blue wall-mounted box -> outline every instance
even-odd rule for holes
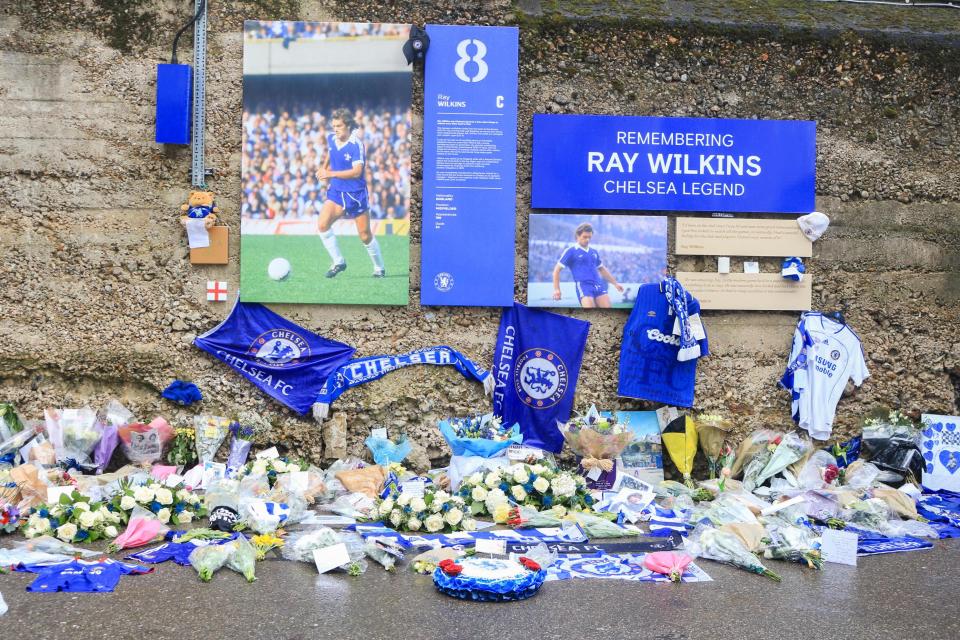
[[[192,85],[192,66],[184,64],[158,64],[157,69],[156,124],[155,139],[157,143],[170,144],[190,144]]]

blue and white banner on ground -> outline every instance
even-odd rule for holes
[[[546,581],[586,578],[591,579],[614,579],[641,582],[671,582],[668,576],[651,571],[642,565],[646,554],[615,554],[598,553],[589,555],[573,556],[563,556],[547,569]],[[706,572],[695,564],[691,562],[682,575],[681,582],[708,582],[713,581]]]
[[[556,423],[568,421],[572,410],[575,390],[589,329],[589,322],[545,311],[533,309],[517,303],[503,310],[494,354],[493,369],[495,384],[493,394],[493,413],[501,418],[504,424],[518,423],[526,445],[557,453],[561,451],[564,441]]]
[[[507,306],[513,303],[514,284],[518,51],[518,28],[427,24],[430,46],[425,65],[421,269],[421,304],[428,305]]]
[[[355,530],[362,538],[375,537],[387,537],[407,547],[437,548],[455,546],[475,546],[477,539],[488,539],[503,540],[510,544],[567,543],[576,543],[585,542],[587,538],[578,526],[565,530],[558,527],[552,528],[509,529],[488,531],[456,532],[443,534],[435,533],[400,533],[380,523],[351,525],[347,530]]]
[[[193,344],[229,365],[250,382],[272,397],[300,414],[308,414],[316,396],[329,375],[350,359],[356,349],[351,346],[324,338],[286,319],[260,304],[237,302],[230,314],[221,324],[194,339]]]
[[[744,120],[621,116],[534,114],[533,127],[532,207],[564,209],[809,213],[814,210],[816,145],[815,121]]]

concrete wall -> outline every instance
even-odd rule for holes
[[[191,268],[176,211],[188,191],[189,150],[164,149],[153,143],[154,64],[168,57],[167,40],[146,40],[124,55],[76,22],[40,14],[47,1],[0,9],[0,399],[12,400],[31,418],[50,405],[100,404],[116,396],[146,419],[159,412],[178,422],[192,415],[159,399],[159,391],[175,377],[196,381],[207,396],[202,411],[270,422],[270,440],[316,460],[363,452],[362,440],[374,424],[407,431],[420,444],[418,463],[445,455],[435,419],[487,409],[481,389],[451,369],[409,368],[347,393],[334,406],[334,425],[324,436],[312,421],[297,418],[189,344],[192,337],[224,318],[229,306],[205,302],[205,281],[216,278],[237,287],[242,24],[244,17],[521,24],[521,58],[516,291],[521,300],[525,289],[532,113],[540,112],[816,119],[818,126],[817,204],[834,222],[808,262],[817,310],[845,307],[847,320],[862,336],[873,378],[840,402],[837,434],[852,433],[867,409],[882,403],[917,415],[924,411],[956,413],[960,380],[960,203],[958,66],[948,45],[910,48],[853,36],[829,39],[704,31],[695,27],[611,20],[609,16],[573,22],[519,12],[508,3],[353,3],[348,14],[329,1],[258,8],[255,2],[218,2],[210,21],[207,163],[217,171],[210,182],[233,235],[230,266]],[[795,313],[710,313],[705,317],[713,354],[700,365],[697,406],[730,414],[742,434],[758,427],[789,427],[787,394],[774,388],[787,354]],[[496,309],[422,309],[413,301],[407,308],[363,308],[278,305],[275,310],[326,336],[354,344],[362,355],[394,353],[432,344],[450,344],[482,363],[490,363],[498,318]],[[577,395],[577,408],[647,408],[616,397],[617,362],[625,312],[572,313],[593,322]],[[413,232],[411,301],[419,298],[419,233]],[[670,258],[672,269],[708,269],[711,258]],[[415,76],[415,110],[421,112],[422,72]],[[414,147],[420,147],[420,120],[415,119]],[[420,194],[415,182],[412,209],[420,209]],[[779,266],[772,260],[761,263],[766,272]]]

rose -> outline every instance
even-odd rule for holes
[[[180,524],[187,524],[191,522],[194,516],[194,512],[187,510],[183,510],[178,516],[178,520]]]
[[[829,464],[824,468],[823,473],[823,479],[826,484],[832,484],[839,476],[839,469],[837,465],[833,464]]]
[[[465,518],[462,522],[461,528],[465,531],[475,531],[477,526],[476,520],[472,518]]]
[[[513,479],[515,483],[520,484],[525,484],[529,479],[529,475],[524,467],[520,466],[515,469],[513,473]]]
[[[486,500],[488,492],[485,488],[480,486],[477,486],[472,489],[471,495],[472,499],[477,502],[482,502]]]
[[[462,521],[463,517],[463,512],[459,509],[455,507],[448,511],[445,517],[446,522],[451,526],[455,526]]]
[[[157,489],[155,493],[156,499],[161,505],[168,505],[172,504],[173,500],[173,494],[169,489],[160,487],[162,488]]]
[[[499,486],[500,482],[500,477],[498,473],[492,471],[486,475],[484,482],[491,490]]]
[[[424,511],[427,507],[425,502],[423,498],[419,497],[414,497],[410,502],[410,506],[413,511],[418,513]]]
[[[163,524],[165,524],[169,522],[171,515],[170,509],[166,508],[163,508],[156,514],[159,521]]]
[[[401,493],[397,499],[396,504],[401,507],[407,506],[410,502],[412,498],[411,494]]]
[[[566,497],[574,494],[576,489],[576,482],[568,475],[560,475],[551,481],[551,486],[554,493],[557,497]]]
[[[534,571],[540,571],[541,567],[538,563],[531,559],[526,557],[520,557],[519,561],[523,566],[529,570]]]
[[[533,473],[537,475],[540,475],[546,472],[546,467],[542,465],[538,464],[533,464],[530,468]]]
[[[450,494],[443,490],[439,490],[434,493],[435,501],[440,501],[438,502],[443,503],[447,501],[451,498]]]
[[[96,524],[98,519],[96,513],[88,511],[82,511],[79,517],[79,521],[80,525],[86,529],[92,529]]]
[[[498,505],[506,503],[507,499],[503,491],[499,489],[495,489],[489,493],[485,502],[485,506],[488,512],[492,514],[494,510]]]
[[[104,528],[104,534],[106,537],[113,538],[117,537],[118,531],[115,526],[110,525]]]
[[[154,492],[150,488],[143,486],[135,488],[133,496],[135,500],[139,503],[148,503],[152,501],[154,496]]]
[[[76,511],[89,512],[89,506],[86,502],[78,501],[73,506],[74,510]]]
[[[522,502],[527,496],[527,494],[523,487],[519,485],[514,485],[511,489],[511,493],[517,502]]]
[[[417,531],[421,528],[423,523],[416,517],[413,517],[408,520],[406,527],[411,531]]]
[[[72,541],[76,535],[78,529],[76,525],[72,523],[68,523],[61,526],[56,529],[56,537],[66,542]]]
[[[438,532],[444,528],[444,521],[442,517],[437,514],[432,514],[423,522],[428,532]]]
[[[540,493],[544,494],[548,491],[550,487],[550,483],[547,479],[542,477],[538,477],[533,484],[534,489]]]
[[[483,482],[483,473],[478,472],[471,475],[467,480],[467,484],[475,484],[473,485],[479,484]]]
[[[556,505],[552,508],[552,512],[556,515],[557,518],[562,518],[566,515],[567,511],[566,507],[562,505]]]
[[[126,511],[132,510],[136,506],[137,502],[135,498],[129,495],[122,496],[120,503],[120,508]]]
[[[511,508],[509,504],[504,502],[496,505],[492,513],[493,518],[495,523],[502,524],[508,520]]]
[[[32,514],[28,520],[28,527],[37,532],[43,532],[50,529],[50,524],[48,519],[42,517],[37,514]]]
[[[394,504],[392,498],[388,498],[380,504],[379,513],[381,516],[385,516],[389,514],[393,508]]]
[[[395,509],[390,516],[390,521],[395,527],[399,527],[403,520],[403,514],[401,510]]]

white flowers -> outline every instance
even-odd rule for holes
[[[177,516],[180,524],[187,524],[191,522],[194,516],[193,512],[188,510],[184,510]]]
[[[396,504],[401,507],[404,507],[408,505],[412,499],[411,494],[407,494],[401,493],[397,499]]]
[[[507,502],[507,498],[503,491],[499,489],[492,490],[494,491],[489,492],[485,501],[484,505],[489,513],[492,514],[497,506]]]
[[[534,489],[540,493],[544,494],[548,491],[550,487],[550,483],[547,479],[542,477],[538,477],[533,484]]]
[[[471,496],[474,501],[481,502],[485,501],[489,492],[484,487],[480,486],[475,486],[471,492]]]
[[[112,525],[108,525],[110,526],[105,527],[104,532],[105,536],[110,538],[114,538],[118,536],[118,531],[116,527]]]
[[[166,524],[170,521],[171,513],[169,508],[163,508],[156,514],[158,519],[162,524]]]
[[[79,516],[79,524],[86,529],[90,529],[96,525],[99,519],[98,514],[87,510],[82,510]],[[82,502],[77,504],[83,504]]]
[[[427,531],[432,533],[440,531],[444,528],[444,519],[438,514],[432,514],[423,522]]]
[[[559,475],[551,481],[551,487],[555,496],[559,498],[567,497],[572,495],[575,493],[577,486],[576,482],[570,475]]]
[[[513,497],[517,502],[521,502],[527,498],[527,494],[524,488],[520,485],[515,485],[511,487],[511,493]]]
[[[514,468],[513,475],[513,481],[518,484],[525,484],[529,479],[529,475],[526,470],[523,466],[518,466]]]
[[[471,475],[467,480],[468,483],[473,484],[481,484],[483,481],[483,473],[478,472]]]
[[[458,508],[454,507],[447,512],[444,518],[447,523],[452,526],[455,526],[462,521],[464,513]]]
[[[410,502],[410,506],[413,511],[418,512],[424,511],[427,507],[423,498],[419,497],[414,497]]]
[[[477,526],[476,520],[472,518],[465,518],[462,522],[462,529],[465,531],[475,531]]]
[[[133,496],[136,502],[144,504],[152,502],[154,497],[154,494],[153,490],[145,486],[141,486],[134,489]]]
[[[73,506],[75,511],[82,511],[89,512],[89,504],[82,501],[77,501]]]
[[[407,522],[407,528],[411,531],[416,531],[420,530],[423,524],[418,518],[412,516]]]
[[[378,512],[382,516],[386,516],[392,511],[394,504],[393,498],[388,498],[380,504]]]
[[[492,471],[486,475],[484,482],[491,490],[499,486],[500,482],[501,482],[499,473]]]
[[[56,529],[56,537],[66,542],[71,542],[77,534],[78,528],[75,524],[69,522],[61,526]]]
[[[399,527],[403,521],[403,513],[400,509],[395,509],[390,516],[390,521],[395,527]]]
[[[156,501],[163,505],[168,505],[172,504],[173,500],[173,494],[169,489],[161,487],[157,489],[155,493]]]

